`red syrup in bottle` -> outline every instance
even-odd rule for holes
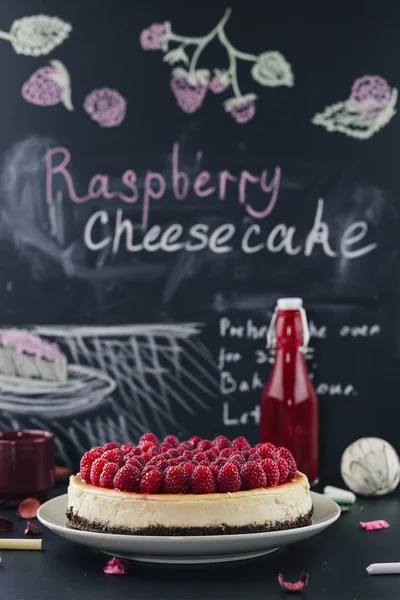
[[[268,332],[268,346],[276,349],[274,365],[264,388],[261,401],[261,442],[271,442],[277,446],[284,446],[291,451],[296,461],[298,470],[306,474],[311,484],[318,483],[318,399],[309,375],[304,354],[309,341],[309,334],[306,316],[301,298],[283,298],[278,301]]]

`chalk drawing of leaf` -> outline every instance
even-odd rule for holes
[[[7,35],[16,53],[35,57],[48,54],[62,43],[68,38],[72,28],[70,24],[57,17],[53,17],[42,14],[24,17],[13,22],[11,29],[9,34],[2,34],[3,39]]]
[[[284,86],[291,87],[294,85],[294,78],[290,64],[289,64],[281,53],[276,51],[269,51],[259,55],[251,70],[252,78],[261,85],[272,87]]]
[[[178,47],[164,55],[163,60],[163,62],[165,62],[170,65],[174,65],[178,62],[182,62],[187,65],[189,63],[189,59],[185,51],[182,47]]]

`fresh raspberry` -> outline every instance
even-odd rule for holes
[[[162,471],[166,469],[168,465],[167,463],[168,463],[167,459],[162,455],[158,455],[158,456],[152,458],[148,464],[156,466],[158,469]]]
[[[153,458],[154,457],[159,455],[159,449],[154,446],[152,446],[148,451],[143,453],[143,459],[147,462]]]
[[[193,457],[193,455],[192,451],[187,450],[182,454],[180,458],[186,461],[191,461]]]
[[[277,449],[275,455],[275,459],[280,458],[284,458],[289,466],[288,480],[290,480],[297,476],[297,466],[294,458],[291,452],[287,448],[281,447]]]
[[[219,492],[234,492],[240,490],[242,482],[238,468],[234,464],[226,463],[220,470],[217,479],[217,484]]]
[[[119,468],[118,464],[114,463],[115,462],[110,462],[105,465],[102,471],[99,479],[99,483],[100,487],[107,488],[114,488],[114,483],[113,485],[114,478]]]
[[[138,459],[136,456],[127,456],[125,460],[125,464],[133,466],[136,468],[140,471],[143,469],[143,464]]]
[[[205,466],[209,466],[210,464],[210,462],[206,459],[203,460],[198,462],[199,465]]]
[[[124,463],[124,456],[122,452],[118,449],[113,449],[111,450],[107,450],[102,456],[102,458],[108,462],[115,463],[121,467]]]
[[[93,463],[91,467],[90,474],[90,480],[92,484],[92,485],[97,486],[99,485],[100,478],[102,471],[106,464],[108,464],[107,461],[102,458],[97,458]]]
[[[262,467],[267,478],[267,487],[274,487],[278,485],[280,476],[279,469],[277,464],[274,460],[270,458],[266,458],[261,461]]]
[[[150,450],[150,449],[155,448],[155,444],[149,441],[144,441],[140,443],[140,446],[139,446],[143,454],[144,454]]]
[[[128,454],[133,451],[135,450],[135,445],[134,445],[130,443],[126,443],[121,446],[121,450],[124,454]]]
[[[214,464],[219,468],[220,468],[225,465],[228,461],[228,459],[223,458],[219,458],[212,464]]]
[[[241,453],[245,459],[246,462],[248,459],[251,455],[249,450],[245,450],[241,452]]]
[[[113,449],[119,449],[120,447],[120,445],[118,443],[114,442],[109,442],[103,446],[103,450],[105,451]]]
[[[269,458],[274,458],[275,453],[276,451],[276,447],[272,444],[268,442],[267,443],[261,444],[257,447],[257,452],[258,456],[262,459]]]
[[[171,448],[177,448],[179,445],[179,439],[175,436],[173,435],[169,435],[164,438],[163,443],[165,445],[167,445]]]
[[[250,456],[255,454],[257,453],[257,449],[255,448],[250,448],[248,451]]]
[[[137,456],[141,456],[143,453],[141,448],[140,447],[136,447],[134,451],[132,452]]]
[[[204,453],[207,459],[211,461],[211,462],[217,459],[219,455],[219,452],[217,448],[210,448],[210,449],[205,451]]]
[[[151,470],[153,471],[148,472],[144,475],[140,481],[139,487],[141,492],[145,493],[154,494],[161,492],[163,486],[164,480],[164,476],[160,471],[156,470]]]
[[[198,444],[203,440],[198,436],[194,435],[188,441],[189,445],[190,443],[191,448],[197,448]]]
[[[215,478],[211,470],[206,466],[197,466],[194,471],[191,477],[191,486],[194,493],[199,494],[213,493],[216,489]]]
[[[140,477],[142,478],[148,473],[155,470],[157,471],[161,470],[156,467],[156,466],[152,464],[147,464],[140,473]]]
[[[242,483],[243,489],[248,490],[258,488],[265,487],[267,483],[267,478],[265,473],[261,464],[257,462],[247,462],[242,468],[241,472],[243,484]]]
[[[181,455],[180,454],[179,452],[176,448],[173,448],[169,449],[167,454],[168,458],[176,458]]]
[[[219,473],[219,468],[217,467],[215,463],[214,463],[210,465],[209,468],[213,474],[215,478],[217,478]]]
[[[201,462],[203,460],[207,460],[207,456],[206,456],[205,452],[196,452],[193,457],[197,462]]]
[[[125,463],[127,463],[132,459],[134,458],[136,460],[143,466],[145,463],[145,462],[142,455],[138,455],[137,456],[136,451],[134,451],[126,455],[125,456]]]
[[[161,444],[159,447],[160,453],[167,453],[171,448],[171,447],[165,444]]]
[[[231,458],[228,458],[226,463],[233,464],[238,468],[239,472],[243,466],[243,464],[236,460]]]
[[[228,447],[222,449],[219,455],[222,458],[229,458],[233,453],[234,455],[234,451],[232,448]]]
[[[114,478],[114,487],[119,490],[129,492],[136,490],[139,480],[140,475],[138,469],[130,465],[126,465],[119,469]]]
[[[288,478],[289,471],[289,467],[287,461],[283,458],[279,457],[276,462],[278,467],[280,476],[279,480],[279,484],[282,484],[286,482]]]
[[[152,444],[157,446],[159,443],[159,441],[156,435],[152,433],[146,433],[140,438],[139,443],[139,445],[142,446],[144,442],[149,442]]]
[[[168,467],[173,466],[177,466],[179,464],[179,460],[176,458],[170,458],[169,460],[168,458],[166,462]]]
[[[246,461],[245,458],[241,452],[233,452],[229,457],[229,462],[233,460],[237,461],[240,465],[245,464]]]
[[[180,464],[181,468],[186,472],[189,477],[190,478],[192,474],[196,467],[196,465],[192,462],[186,462]]]
[[[213,446],[218,448],[221,449],[227,448],[231,446],[231,443],[225,436],[221,435],[216,438],[215,438],[213,442]]]
[[[190,451],[192,448],[189,442],[185,441],[183,442],[181,442],[176,450],[180,453],[178,454],[182,454],[186,451]]]
[[[257,454],[252,454],[248,457],[247,462],[252,462],[261,460],[259,455]]]
[[[103,453],[103,448],[93,448],[84,454],[80,462],[80,474],[82,482],[90,483],[90,474],[91,468],[93,463],[96,459],[101,457]]]
[[[213,443],[209,440],[205,439],[206,440],[201,440],[197,446],[198,453],[199,452],[204,452],[212,447]]]
[[[240,451],[244,450],[248,450],[250,447],[250,445],[246,438],[242,436],[235,438],[232,442],[232,447]]]
[[[189,476],[181,466],[171,466],[166,470],[164,480],[164,491],[167,493],[187,493],[189,486]]]

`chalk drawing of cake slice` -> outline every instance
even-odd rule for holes
[[[0,409],[15,414],[35,415],[47,418],[70,417],[96,408],[107,400],[116,387],[115,381],[107,374],[90,366],[75,364],[69,364],[66,356],[60,349],[57,343],[46,340],[28,330],[12,328],[0,331]]]
[[[363,140],[370,138],[377,132],[389,123],[396,113],[396,106],[398,94],[397,89],[392,89],[386,80],[378,75],[365,75],[354,82],[348,99],[326,107],[323,112],[315,114],[312,120],[312,124],[323,126],[328,132],[339,132],[351,137]]]
[[[66,357],[60,350],[57,344],[49,342],[26,330],[14,328],[1,331],[0,336],[0,377],[6,380],[19,382],[23,381],[27,384],[39,385],[48,383],[63,384],[67,382],[67,370],[68,366]]]

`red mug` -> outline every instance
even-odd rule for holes
[[[46,495],[54,485],[55,481],[54,446],[54,436],[51,432],[38,430],[9,430],[0,432],[0,501],[10,502],[23,499],[27,497],[35,497],[39,499],[44,499]]]

